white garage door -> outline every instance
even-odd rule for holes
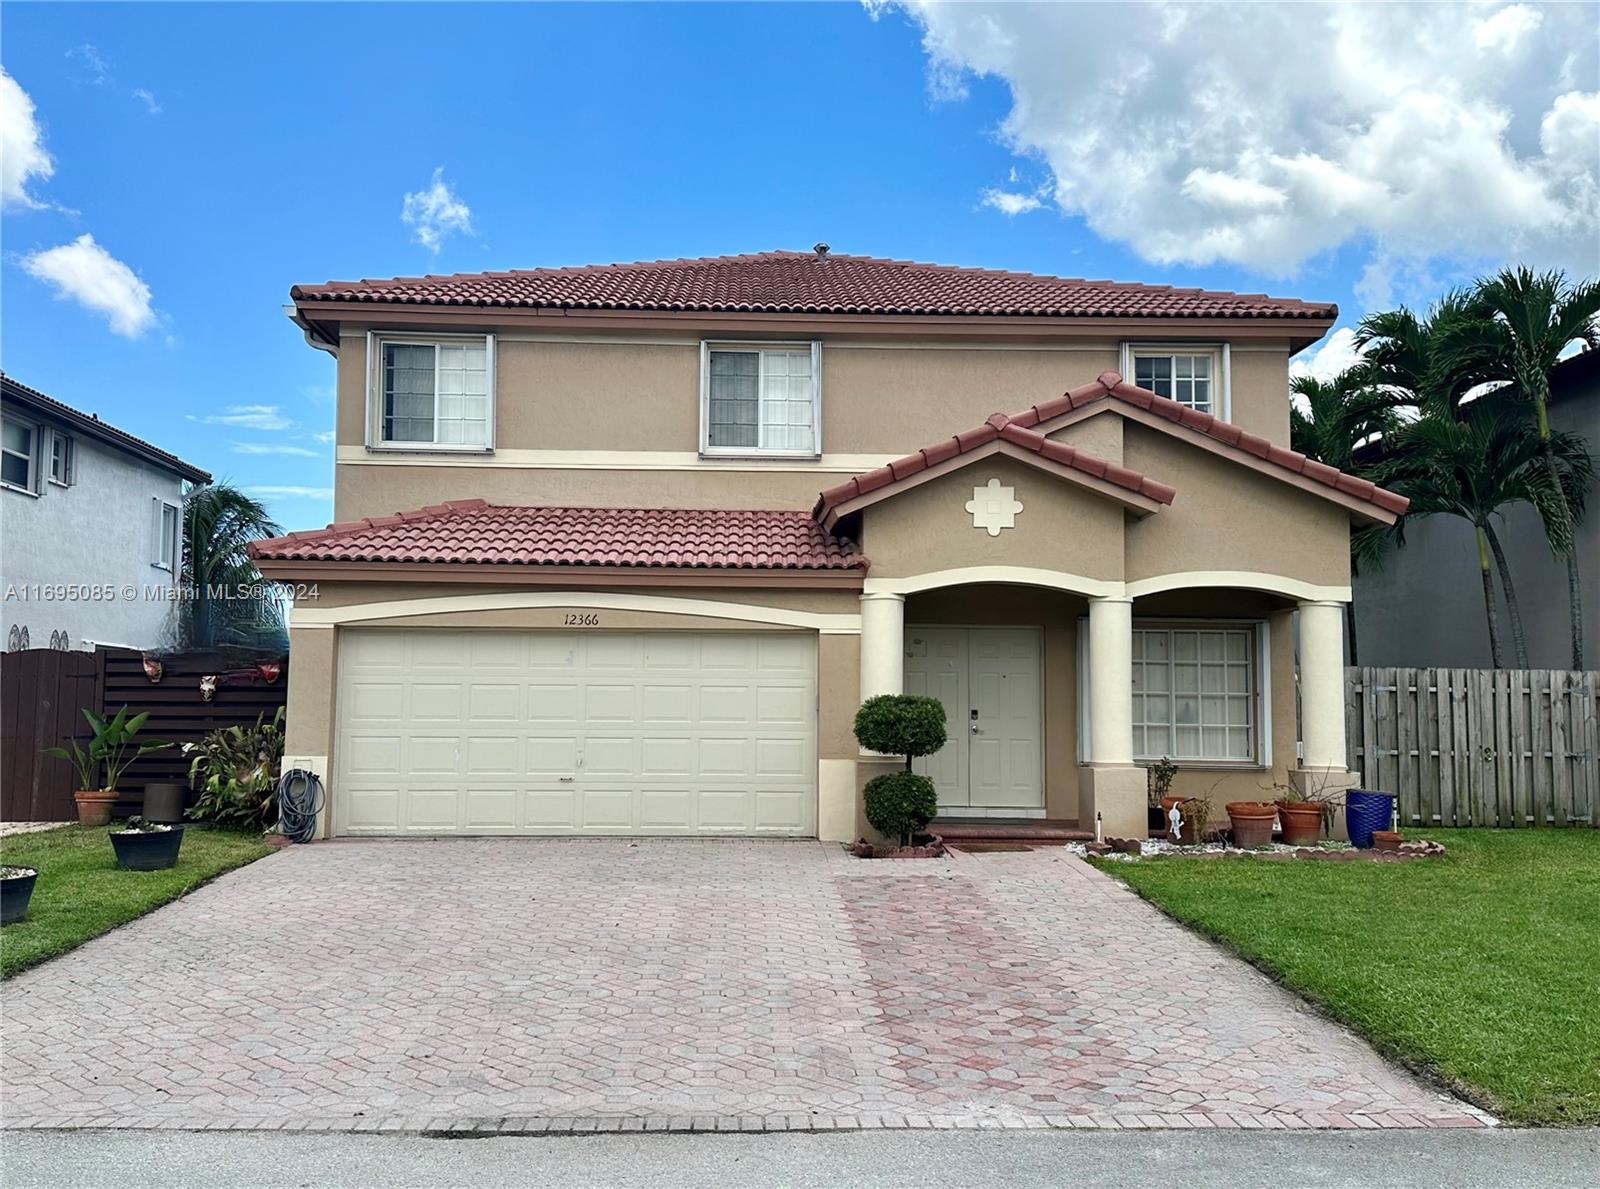
[[[814,637],[787,633],[643,633],[360,629],[341,634],[337,782],[332,794],[335,832],[346,834],[467,834],[814,835],[816,830],[816,661]]]

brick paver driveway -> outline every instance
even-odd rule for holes
[[[822,843],[478,840],[320,843],[271,857],[8,984],[3,991],[4,1122],[11,1126],[196,1126],[567,1129],[912,1126],[1474,1126],[1485,1117],[1403,1074],[1248,968],[1169,922],[1114,882],[1062,851],[964,856],[941,862],[859,862]]]

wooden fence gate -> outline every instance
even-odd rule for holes
[[[1600,825],[1600,673],[1588,671],[1423,669],[1362,667],[1346,670],[1346,712],[1350,770],[1361,773],[1362,787],[1398,795],[1401,825],[1502,827]]]

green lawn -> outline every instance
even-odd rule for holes
[[[1556,1125],[1600,1123],[1600,829],[1534,831],[1436,830],[1419,834],[1446,844],[1446,857],[1404,864],[1155,859],[1097,863],[1174,917],[1227,944],[1368,1037],[1382,1050],[1433,1072],[1511,1122]]]
[[[269,848],[254,835],[188,826],[176,866],[165,871],[135,872],[117,868],[106,828],[69,827],[0,839],[0,865],[33,867],[39,874],[26,919],[0,929],[0,978],[8,978],[40,962],[60,954],[176,898],[223,873],[267,855]]]

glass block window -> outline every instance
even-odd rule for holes
[[[489,349],[486,340],[424,343],[408,341],[381,341],[379,439],[382,444],[460,447],[486,449],[490,447]]]
[[[713,348],[708,351],[706,432],[708,453],[741,453],[814,454],[817,449],[817,387],[812,347],[808,344],[792,348]]]
[[[1151,353],[1140,351],[1134,357],[1134,381],[1137,386],[1201,412],[1213,413],[1214,358],[1212,354]]]
[[[1133,633],[1133,742],[1136,758],[1249,762],[1256,758],[1254,630],[1250,628],[1161,628],[1137,625]]]

